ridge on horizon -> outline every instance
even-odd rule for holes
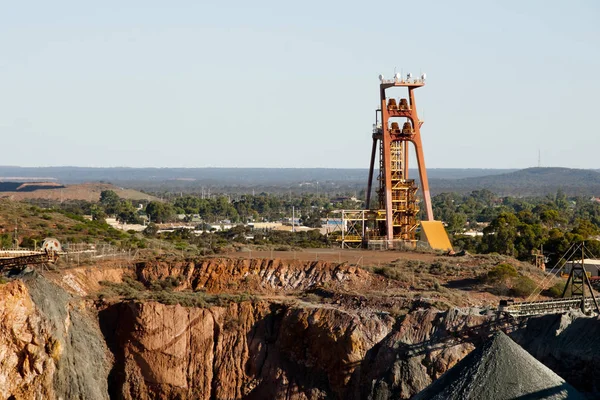
[[[182,167],[166,166],[148,166],[144,167],[132,166],[87,166],[65,165],[41,166],[0,165],[0,169],[10,168],[19,169],[90,169],[94,170],[103,169],[161,169],[184,170],[229,169],[234,169],[238,170],[243,169],[253,170],[254,169],[277,170],[283,169],[288,170],[366,170],[366,167],[271,167],[217,166]],[[508,171],[545,170],[567,170],[600,171],[600,169],[592,168],[577,168],[558,166],[531,166],[533,167],[517,168],[475,167],[428,167],[427,170],[467,170]],[[417,168],[410,168],[415,170]]]
[[[229,192],[243,192],[249,188],[271,192],[290,190],[309,192],[319,189],[342,192],[357,192],[366,189],[369,169],[296,168],[211,168],[202,167],[194,168],[80,167],[0,167],[0,180],[18,181],[15,177],[31,182],[35,178],[44,176],[44,180],[52,180],[66,185],[93,182],[110,182],[119,186],[148,191],[172,190],[184,192],[193,192],[204,186],[223,189]],[[577,169],[562,167],[532,167],[518,170],[510,169],[478,169],[430,168],[428,172],[432,195],[446,192],[469,193],[475,190],[487,189],[500,196],[535,196],[551,194],[561,190],[571,195],[600,197],[600,170]],[[420,184],[417,169],[410,169],[408,175]]]

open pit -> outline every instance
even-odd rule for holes
[[[29,272],[1,286],[3,306],[0,310],[0,351],[9,362],[0,365],[1,398],[110,398],[143,399],[169,398],[192,399],[408,399],[432,383],[500,328],[519,344],[578,389],[591,394],[597,390],[591,379],[583,381],[571,367],[576,364],[592,375],[598,374],[594,366],[600,354],[583,335],[577,336],[575,327],[584,326],[587,331],[600,329],[597,319],[574,315],[556,315],[498,323],[491,308],[499,298],[479,288],[459,286],[487,268],[477,258],[463,261],[440,259],[409,264],[402,261],[388,265],[389,270],[361,267],[351,263],[278,259],[254,259],[226,257],[183,260],[174,258],[157,259],[130,264],[114,262],[53,271]]]

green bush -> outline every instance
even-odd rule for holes
[[[503,283],[514,278],[518,277],[519,275],[515,267],[507,263],[502,263],[497,265],[488,272],[485,279],[487,283],[494,284]]]
[[[511,289],[511,293],[516,296],[520,296],[523,297],[531,295],[537,287],[536,283],[530,278],[526,276],[520,276],[514,280],[514,283]]]
[[[323,302],[323,298],[317,294],[315,293],[305,293],[302,297],[303,300],[312,303],[316,303],[318,304]]]
[[[71,229],[76,232],[80,232],[84,230],[85,228],[85,224],[80,223],[76,223]]]
[[[429,273],[433,275],[448,275],[449,270],[453,268],[451,265],[447,263],[438,261],[434,261],[429,267]]]
[[[411,275],[405,271],[399,268],[395,267],[391,267],[385,266],[387,267],[375,267],[372,271],[377,274],[393,280],[408,282],[411,280]]]
[[[565,287],[566,283],[565,281],[559,281],[547,290],[548,296],[555,298],[559,298],[561,297]]]
[[[175,288],[182,284],[184,280],[182,276],[174,277],[169,276],[163,280],[152,281],[149,285],[149,289],[155,291],[171,291]]]
[[[39,246],[42,242],[43,241],[39,239],[41,238],[28,237],[24,237],[21,242],[20,247],[32,249],[35,247],[39,247]]]
[[[13,244],[12,235],[8,233],[2,233],[4,234],[0,234],[0,248],[8,248],[12,247]]]

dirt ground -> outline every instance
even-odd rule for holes
[[[45,199],[55,201],[74,200],[99,201],[100,197],[100,193],[104,190],[113,190],[122,198],[132,200],[158,200],[155,197],[135,190],[121,188],[110,184],[100,183],[85,183],[81,184],[70,185],[64,188],[37,190],[30,192],[1,192],[0,197],[7,198],[11,200],[19,201],[29,199]]]
[[[300,251],[254,251],[256,250],[232,252],[214,256],[217,257],[224,257],[222,256],[241,258],[294,259],[298,260],[311,261],[346,262],[360,266],[367,265],[385,265],[399,259],[414,260],[429,262],[440,256],[435,254],[410,252],[394,251],[361,250],[355,249],[305,249]]]

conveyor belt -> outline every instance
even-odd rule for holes
[[[581,309],[582,298],[578,297],[579,298],[566,298],[554,300],[550,300],[529,302],[522,302],[505,304],[501,304],[498,309],[501,312],[509,314],[513,316],[526,316],[548,314],[565,312],[572,309]],[[585,298],[585,310],[594,310],[594,302],[592,298]]]
[[[52,251],[48,252],[41,252],[38,254],[29,255],[7,258],[0,258],[0,271],[12,268],[23,266],[36,264],[53,263],[57,260],[58,256],[56,252]]]

